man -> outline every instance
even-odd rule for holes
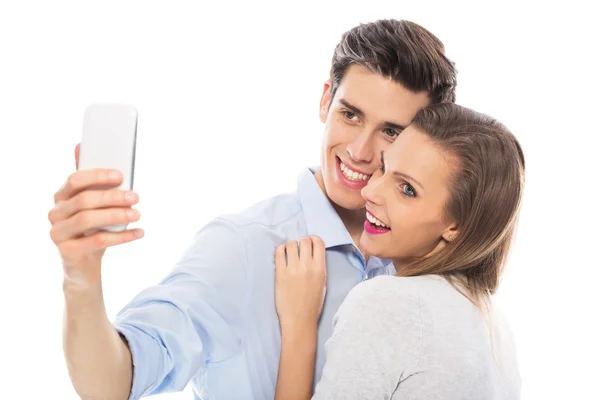
[[[48,215],[53,226],[51,234],[63,257],[65,306],[64,351],[74,387],[83,398],[135,399],[152,394],[183,390],[190,380],[198,399],[268,399],[274,397],[281,344],[281,338],[274,300],[274,252],[277,245],[309,235],[319,236],[325,245],[328,270],[327,294],[318,330],[315,381],[319,380],[323,363],[323,345],[330,335],[333,316],[351,288],[364,279],[389,272],[387,262],[364,254],[357,247],[365,219],[364,202],[359,192],[379,165],[379,155],[410,122],[419,109],[433,103],[455,101],[456,70],[444,54],[443,43],[423,28],[409,21],[383,20],[356,27],[344,34],[334,53],[329,80],[325,83],[320,104],[320,118],[325,127],[320,169],[303,171],[298,181],[297,193],[275,197],[257,204],[242,213],[217,218],[198,232],[189,248],[170,274],[158,285],[144,290],[121,311],[113,325],[106,316],[101,286],[101,259],[107,247],[134,240],[141,236],[137,230],[114,233],[102,232],[88,237],[81,234],[94,226],[135,221],[140,216],[130,206],[138,201],[134,193],[128,198],[123,191],[92,191],[87,189],[96,185],[118,184],[120,177],[111,178],[107,170],[76,171],[55,195],[56,206]]]

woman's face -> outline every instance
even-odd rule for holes
[[[361,193],[366,202],[367,218],[364,231],[360,240],[361,247],[366,254],[394,260],[396,268],[423,256],[427,256],[443,247],[457,232],[456,224],[444,219],[444,206],[449,197],[449,184],[456,167],[456,162],[438,146],[413,126],[408,126],[382,155],[382,168],[373,175]]]

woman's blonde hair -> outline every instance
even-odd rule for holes
[[[525,165],[523,153],[519,142],[505,126],[491,117],[457,105],[445,103],[431,106],[418,112],[411,125],[432,140],[454,163],[455,168],[449,188],[450,195],[444,210],[446,220],[458,224],[458,235],[442,249],[429,257],[416,260],[400,270],[399,275],[406,276],[437,274],[445,277],[477,306],[483,306],[489,294],[493,294],[498,287],[517,222],[523,193]]]

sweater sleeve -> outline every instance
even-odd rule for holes
[[[422,325],[418,293],[402,278],[387,276],[381,276],[357,285],[350,292],[334,318],[334,327],[332,336],[325,345],[326,361],[320,382],[316,386],[313,399],[390,399],[400,383],[414,373],[419,363],[422,350]]]

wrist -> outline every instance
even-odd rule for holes
[[[103,297],[102,286],[100,281],[90,285],[72,281],[67,276],[63,280],[63,292],[65,303],[68,308],[85,308],[99,304],[103,304]]]
[[[316,340],[317,334],[317,323],[304,323],[300,324],[296,323],[291,323],[283,324],[282,322],[281,326],[282,338],[282,342],[290,342],[294,343],[301,342],[305,342],[313,339]]]

